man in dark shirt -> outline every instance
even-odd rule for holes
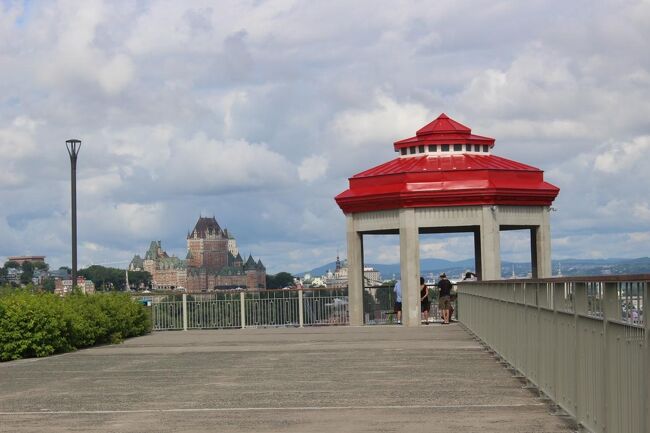
[[[445,273],[441,273],[438,285],[440,291],[439,294],[439,308],[442,313],[443,324],[450,324],[450,319],[451,297],[452,284],[447,278]]]

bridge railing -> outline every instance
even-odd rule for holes
[[[635,276],[558,278],[534,280],[508,280],[460,283],[458,293],[460,320],[469,330],[562,409],[592,432],[650,432],[650,400],[649,297],[650,275]]]
[[[254,327],[307,326],[349,324],[347,289],[310,289],[248,291],[223,291],[208,293],[177,293],[140,295],[136,297],[151,309],[153,330],[218,329]]]

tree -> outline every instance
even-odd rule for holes
[[[277,289],[282,288],[293,285],[293,277],[290,273],[284,272],[280,272],[275,275],[267,275],[266,279],[267,283],[267,288],[272,289]]]
[[[47,263],[39,261],[35,261],[37,262],[33,262],[33,265],[34,269],[47,271],[49,270],[49,266]]]
[[[79,275],[94,282],[98,290],[106,291],[111,290],[126,290],[126,273],[124,269],[113,268],[97,265],[93,265],[79,271]],[[152,277],[150,273],[145,271],[129,271],[129,283],[137,287],[141,285],[147,286],[151,286]]]
[[[22,284],[28,284],[32,282],[32,279],[34,275],[34,269],[33,264],[29,261],[25,261],[22,265],[22,273],[20,277],[20,280]]]
[[[149,272],[145,271],[129,271],[129,281],[130,285],[137,288],[142,286],[145,287],[150,287],[152,280],[152,276]]]
[[[45,291],[53,293],[55,289],[55,279],[51,277],[47,277],[43,282],[43,287]]]
[[[376,299],[378,304],[382,310],[392,310],[394,306],[395,298],[394,287],[394,283],[382,283],[381,287],[377,288],[375,294]]]
[[[7,269],[12,268],[17,269],[21,268],[21,266],[18,262],[14,261],[7,261],[6,263],[5,261],[4,268]]]
[[[93,265],[79,271],[79,275],[94,282],[96,287],[101,290],[111,290],[117,287],[121,288],[125,286],[125,274],[123,270],[96,265]]]

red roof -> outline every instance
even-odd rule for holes
[[[439,153],[398,158],[357,174],[349,179],[349,188],[334,199],[345,213],[361,212],[401,208],[482,205],[511,205],[528,206],[551,205],[560,189],[544,181],[542,170],[528,165],[489,154],[457,153],[443,155]],[[469,134],[470,129],[443,114],[434,121],[418,131],[418,135],[411,140],[434,135],[463,135],[467,137],[478,137]],[[494,138],[479,137],[488,140],[494,145]]]
[[[494,146],[495,140],[492,138],[471,134],[471,129],[455,121],[443,113],[439,117],[416,132],[416,136],[395,142],[394,147],[395,151],[399,151],[401,148],[420,145],[437,144],[476,144]]]

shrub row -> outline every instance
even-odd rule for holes
[[[21,291],[0,295],[0,360],[4,361],[30,357],[41,357],[104,343],[119,343],[125,338],[146,334],[151,331],[151,323],[148,310],[125,294],[98,294],[92,295],[74,294],[63,298],[52,294],[42,293],[36,294]]]

